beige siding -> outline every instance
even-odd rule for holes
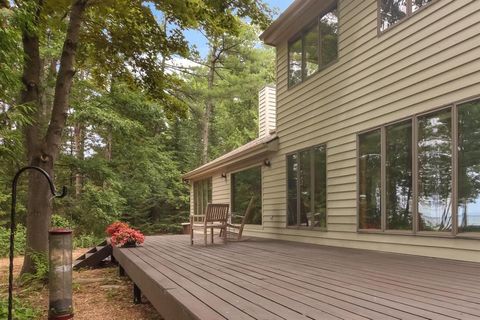
[[[377,0],[339,0],[340,24],[339,58],[336,63],[291,90],[287,85],[287,39],[277,49],[277,131],[280,138],[280,150],[271,160],[272,166],[263,170],[263,196],[264,218],[263,230],[251,231],[255,235],[323,244],[455,258],[480,261],[479,241],[384,234],[360,234],[356,232],[356,137],[358,132],[454,102],[480,95],[480,1],[456,0],[439,0],[380,36],[377,35]],[[328,232],[309,231],[286,228],[286,153],[321,143],[327,143]]]
[[[264,137],[270,134],[270,132],[276,130],[276,91],[275,87],[271,86],[265,86],[259,93],[259,116],[258,114],[259,122],[259,138]]]
[[[221,177],[222,173],[219,172],[213,176],[212,177],[212,202],[215,203],[223,203],[230,204],[230,174],[227,174],[227,178],[225,178]]]

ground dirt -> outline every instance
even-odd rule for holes
[[[128,320],[160,320],[162,319],[156,311],[147,300],[143,296],[143,303],[138,305],[133,304],[133,294],[132,283],[126,278],[118,276],[118,269],[114,266],[108,266],[98,269],[74,271],[73,278],[73,292],[75,320],[97,320],[105,319]],[[41,311],[42,315],[37,319],[47,319],[48,301],[48,287],[43,285],[28,285],[30,286],[15,287],[14,296],[28,302],[37,309]],[[6,298],[8,287],[8,259],[0,259],[0,295]],[[15,276],[18,276],[23,261],[22,257],[15,258],[14,267]],[[81,255],[85,250],[75,250],[73,256],[75,258]]]

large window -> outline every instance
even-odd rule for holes
[[[289,86],[295,85],[301,82],[322,68],[328,65],[337,59],[338,51],[338,18],[336,5],[326,13],[319,17],[303,32],[300,35],[289,42]]]
[[[480,232],[480,101],[471,102],[459,106],[458,111],[458,206],[458,232]]]
[[[358,209],[359,229],[364,230],[401,231],[455,234],[476,232],[480,234],[480,99],[421,115],[408,120],[379,128],[359,135],[359,154]]]
[[[326,147],[323,145],[303,150],[287,156],[287,222],[288,226],[294,226],[314,228],[326,228]]]
[[[409,16],[428,4],[434,0],[379,0],[379,30],[382,32],[389,28],[408,16]]]
[[[207,204],[212,202],[212,178],[202,180],[198,181],[194,181],[193,185],[194,197],[194,214],[201,215],[205,214],[205,211]]]
[[[252,208],[249,216],[245,223],[250,224],[262,224],[262,196],[261,167],[255,167],[231,175],[232,193],[232,212],[236,213],[240,215],[244,215],[252,197],[253,199]]]

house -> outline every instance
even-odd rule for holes
[[[255,196],[256,211],[244,232],[253,236],[326,245],[475,261],[480,260],[480,0],[296,0],[260,37],[265,43],[275,47],[277,52],[277,78],[275,86],[266,86],[259,94],[259,138],[184,175],[191,184],[191,213],[201,214],[208,202],[231,204],[232,211],[242,211],[251,196]]]

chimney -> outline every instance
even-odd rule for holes
[[[276,130],[276,87],[273,85],[267,85],[259,91],[259,138],[264,137],[272,133]]]

